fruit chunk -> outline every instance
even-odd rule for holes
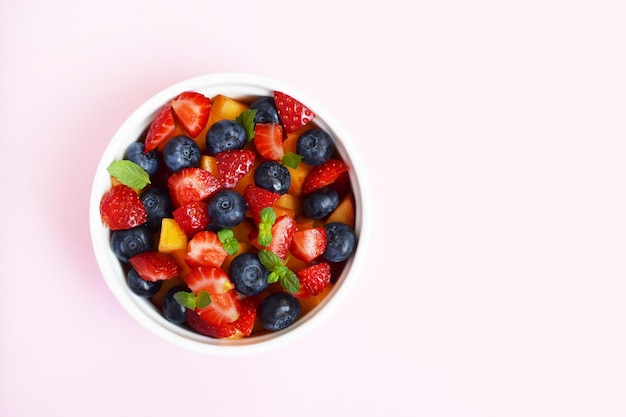
[[[313,167],[305,179],[302,190],[302,194],[307,194],[323,187],[331,184],[337,180],[340,176],[348,171],[349,167],[342,161],[335,159],[329,159],[326,163]]]
[[[274,100],[281,122],[283,125],[286,133],[291,133],[306,125],[315,118],[315,114],[312,111],[297,100],[286,94],[278,91],[274,91]]]
[[[258,225],[260,221],[260,212],[267,207],[272,207],[281,196],[277,193],[264,189],[255,185],[248,185],[245,189],[243,194],[244,198],[248,204],[248,208],[252,216],[255,225]]]
[[[232,290],[221,294],[211,294],[211,303],[208,307],[201,309],[196,309],[197,312],[203,320],[210,324],[219,326],[236,321],[241,316],[241,308],[236,291]]]
[[[207,124],[209,118],[211,106],[211,100],[200,93],[189,91],[182,93],[172,100],[171,105],[174,115],[185,131],[192,137],[197,137]]]
[[[129,259],[130,263],[142,279],[150,281],[168,280],[179,276],[180,272],[180,268],[176,262],[168,254],[152,251],[146,251],[138,254]]]
[[[209,223],[209,216],[206,204],[201,201],[192,201],[175,209],[172,214],[182,231],[189,237],[193,236],[195,233],[205,229]]]
[[[222,95],[217,95],[212,98],[212,105],[207,127],[209,127],[219,120],[228,119],[233,120],[248,108],[246,104],[232,98]]]
[[[112,230],[123,230],[132,228],[143,224],[147,222],[147,213],[143,204],[140,198],[135,190],[127,186],[121,184],[110,189],[102,196],[99,207],[101,218],[104,224]]]
[[[185,260],[188,265],[192,267],[203,266],[208,266],[217,267],[221,266],[228,254],[224,248],[216,233],[212,231],[202,231],[195,234],[188,244],[188,252]]]
[[[223,294],[233,289],[234,287],[227,274],[220,268],[208,266],[201,266],[192,269],[184,278],[184,280],[188,287],[196,294],[204,290],[212,296],[218,294]]]
[[[355,208],[353,199],[351,195],[346,195],[339,203],[335,209],[329,216],[326,222],[327,224],[329,223],[338,222],[347,224],[350,228],[354,229],[355,225]]]
[[[205,200],[214,194],[222,188],[221,184],[217,178],[209,172],[197,167],[182,168],[182,170],[171,175],[168,180],[168,186],[172,202],[176,208],[190,202]]]
[[[303,230],[298,230],[294,233],[292,242],[290,248],[291,253],[297,258],[307,262],[310,262],[322,255],[326,247],[327,240],[326,235],[326,229],[322,227]]]
[[[149,127],[145,140],[144,153],[147,153],[155,149],[163,144],[168,140],[175,135],[176,127],[171,107],[168,105],[160,109]]]
[[[257,151],[263,158],[276,161],[280,161],[284,157],[283,138],[283,130],[282,125],[275,123],[265,123],[263,124],[256,124],[254,128],[254,144]]]
[[[256,156],[254,152],[243,149],[241,150],[230,150],[217,153],[215,157],[220,181],[223,187],[229,189],[234,189],[240,179],[250,171],[255,162]]]
[[[297,297],[304,297],[315,296],[323,292],[326,286],[330,283],[331,275],[331,269],[330,264],[326,262],[321,263],[310,266],[299,271],[296,274],[300,282],[300,290],[296,296]]]
[[[186,250],[188,241],[186,233],[181,229],[177,221],[171,218],[163,218],[161,222],[161,226],[158,247],[158,251],[164,253],[169,253],[180,250]]]
[[[283,261],[286,259],[289,248],[293,239],[294,234],[296,230],[296,224],[294,218],[287,216],[282,216],[277,218],[275,223],[271,228],[272,239],[270,243],[267,247],[264,247],[258,243],[258,230],[254,230],[249,237],[251,244],[258,249],[266,249],[273,252],[280,257]]]

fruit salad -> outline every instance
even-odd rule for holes
[[[349,175],[350,167],[340,156],[329,133],[315,123],[315,114],[297,99],[276,90],[272,95],[243,99],[220,95],[209,97],[194,91],[184,91],[162,106],[143,135],[128,146],[122,158],[111,163],[107,168],[112,185],[101,197],[99,209],[102,223],[111,230],[110,248],[122,265],[128,286],[134,295],[150,300],[166,320],[212,338],[237,339],[285,329],[305,316],[327,296],[356,249],[355,220],[355,201]]]

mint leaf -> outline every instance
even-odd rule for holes
[[[196,304],[196,307],[202,309],[208,307],[211,303],[212,301],[209,293],[203,290],[201,290],[197,295],[195,300]]]
[[[268,250],[260,250],[258,254],[259,259],[262,264],[271,272],[276,272],[278,268],[284,266],[282,261],[280,257],[273,252]]]
[[[276,220],[276,215],[274,210],[270,207],[266,207],[260,211],[260,215],[259,232],[257,240],[260,246],[268,246],[271,242],[273,238],[271,229]]]
[[[236,117],[235,121],[243,127],[246,132],[247,137],[249,143],[254,137],[254,127],[255,125],[254,120],[257,110],[255,109],[248,109]]]
[[[143,189],[148,184],[150,184],[150,178],[148,173],[139,165],[129,160],[118,160],[113,162],[108,166],[107,170],[111,176],[115,177],[120,183],[135,189]]]
[[[261,223],[272,225],[275,223],[276,219],[276,215],[274,210],[270,207],[266,207],[262,209],[260,213],[260,217]]]
[[[179,291],[174,294],[174,298],[180,305],[189,309],[194,310],[196,306],[196,299],[193,293],[185,291]]]
[[[282,164],[293,169],[296,169],[303,158],[302,156],[296,153],[289,151],[284,154],[284,155],[282,159]]]
[[[296,293],[300,291],[300,282],[295,273],[288,269],[287,269],[286,273],[280,276],[280,283],[283,288],[287,291],[291,293]]]
[[[268,276],[268,278],[267,279],[269,284],[271,284],[279,281],[279,275],[275,272],[271,272]]]
[[[233,255],[237,253],[239,248],[239,243],[236,237],[234,237],[234,233],[229,229],[220,229],[217,233],[219,239],[223,246],[225,250],[229,255]]]

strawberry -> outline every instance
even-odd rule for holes
[[[283,138],[283,127],[278,123],[256,123],[254,129],[254,136],[253,140],[257,151],[262,157],[269,160],[279,161],[284,157]]]
[[[135,190],[125,185],[120,184],[111,188],[101,197],[100,206],[100,213],[103,224],[113,230],[118,230],[129,229],[138,226],[147,222],[147,212],[140,198]]]
[[[153,282],[175,278],[179,276],[181,272],[180,268],[173,258],[164,253],[153,251],[149,251],[145,252],[142,252],[130,258],[129,261],[132,266],[142,279]]]
[[[219,152],[215,156],[221,185],[225,188],[230,189],[234,188],[242,177],[248,173],[255,163],[255,153],[251,151],[241,149],[243,150],[231,150]]]
[[[208,212],[207,205],[201,201],[192,201],[179,207],[172,212],[174,218],[181,229],[189,237],[193,236],[196,233],[203,230],[208,226],[210,221]]]
[[[200,93],[188,91],[180,94],[171,101],[171,107],[176,118],[183,128],[191,137],[195,137],[199,135],[206,125],[208,121],[211,107],[211,100],[207,97]]]
[[[221,294],[211,294],[211,302],[208,307],[201,309],[196,309],[202,319],[212,325],[221,326],[228,323],[232,323],[241,317],[241,306],[235,290],[231,290]]]
[[[168,105],[161,108],[157,114],[149,127],[145,141],[144,148],[144,153],[147,153],[153,150],[174,136],[176,127],[171,107]]]
[[[186,323],[195,331],[203,335],[215,338],[224,339],[233,336],[237,330],[233,325],[228,324],[221,326],[211,324],[206,321],[195,311],[188,309],[186,311]]]
[[[311,121],[315,118],[315,114],[311,110],[295,99],[288,95],[278,91],[274,91],[274,100],[278,113],[281,122],[284,127],[286,133],[291,133],[297,130]]]
[[[306,262],[310,262],[322,255],[326,247],[327,240],[326,231],[324,227],[301,230],[297,230],[294,234],[290,248],[290,252],[297,258]]]
[[[171,175],[168,180],[168,185],[170,196],[175,207],[179,207],[187,203],[194,201],[199,201],[207,199],[221,189],[222,187],[218,179],[211,173],[203,169],[195,167],[189,167],[181,170]]]
[[[321,188],[334,182],[350,169],[343,161],[331,159],[320,165],[313,167],[306,177],[303,184],[302,193],[307,194]]]
[[[260,222],[260,213],[264,208],[273,206],[280,197],[280,194],[267,190],[252,184],[250,184],[244,189],[243,196],[248,204],[248,209],[249,209],[254,221],[257,226]]]
[[[221,242],[218,237],[217,233],[212,231],[200,231],[194,235],[192,239],[188,243],[188,249],[185,261],[190,267],[205,266],[220,267],[228,255]]]
[[[205,291],[212,296],[215,294],[223,294],[233,289],[234,285],[230,280],[225,271],[217,267],[207,266],[200,266],[193,269],[184,277],[184,281],[192,291],[196,294],[201,291]]]
[[[300,283],[300,291],[294,296],[304,298],[320,294],[330,282],[331,276],[331,270],[330,265],[327,261],[304,268],[296,273]]]
[[[260,302],[259,298],[252,296],[240,299],[241,311],[240,317],[231,325],[238,330],[237,334],[241,334],[241,336],[249,336],[252,332],[255,323],[257,312],[257,308]]]
[[[296,222],[291,216],[284,215],[277,218],[275,223],[271,226],[272,239],[269,245],[266,247],[261,246],[258,242],[258,229],[253,230],[249,235],[250,243],[258,249],[266,249],[272,251],[284,261],[286,259],[288,251],[293,239],[294,234],[296,230]]]

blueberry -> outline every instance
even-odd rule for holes
[[[261,97],[254,101],[248,108],[257,110],[254,120],[255,123],[280,123],[280,121],[273,97]]]
[[[140,142],[133,142],[128,147],[125,152],[124,158],[136,163],[141,167],[151,176],[157,172],[159,165],[159,155],[156,149],[144,154],[144,143]]]
[[[174,293],[175,294],[180,291],[191,292],[188,287],[182,286],[176,286],[169,289],[165,295],[164,295],[162,303],[162,308],[163,316],[169,321],[176,324],[183,324],[186,320],[186,307],[179,304],[174,297]]]
[[[278,330],[283,329],[294,323],[301,313],[301,306],[299,300],[289,293],[283,292],[276,292],[263,299],[260,303],[257,311],[260,322],[263,327],[268,330]]]
[[[316,166],[328,161],[332,155],[334,150],[334,146],[331,138],[329,134],[319,128],[315,128],[307,131],[300,135],[296,143],[296,152],[303,157],[302,160],[305,164],[312,166]]]
[[[147,226],[153,230],[155,230],[162,225],[161,224],[163,218],[172,218],[172,211],[174,210],[172,201],[168,191],[163,188],[156,187],[148,190],[141,195],[141,199],[147,213]]]
[[[260,262],[256,253],[246,252],[235,257],[232,261],[229,268],[229,276],[234,285],[236,290],[241,293],[248,296],[257,295],[264,291],[268,286],[268,279],[269,272]]]
[[[135,269],[131,268],[127,274],[127,283],[132,292],[137,295],[145,298],[150,297],[154,295],[159,291],[162,286],[162,281],[148,281],[141,278]]]
[[[290,174],[286,167],[282,166],[280,163],[273,161],[265,161],[259,165],[255,171],[254,176],[255,185],[259,187],[282,195],[287,192],[290,186],[291,182]]]
[[[330,262],[340,262],[348,258],[354,251],[356,244],[356,240],[354,232],[349,226],[344,223],[336,222],[332,222],[325,225],[327,240],[326,248],[323,254],[323,257]]]
[[[130,258],[139,253],[151,250],[153,245],[153,236],[148,226],[142,225],[133,228],[113,231],[111,237],[111,246],[112,250],[118,259],[123,262],[128,262]]]
[[[200,160],[201,154],[200,150],[196,143],[189,137],[181,135],[172,138],[168,141],[163,150],[163,157],[165,165],[171,170],[175,172],[187,167],[194,167],[198,166]]]
[[[245,217],[247,209],[247,203],[243,196],[233,190],[226,189],[219,191],[210,198],[207,204],[209,217],[211,220],[209,225],[209,229],[214,230],[218,230],[224,228],[231,228],[241,223]]]
[[[207,132],[206,137],[207,152],[214,157],[217,153],[228,150],[242,149],[247,141],[247,136],[244,128],[234,120],[225,119],[217,122],[212,125]]]
[[[309,217],[313,219],[322,219],[332,212],[338,205],[340,200],[338,192],[330,187],[324,187],[311,193],[304,198],[303,203],[303,212]]]

